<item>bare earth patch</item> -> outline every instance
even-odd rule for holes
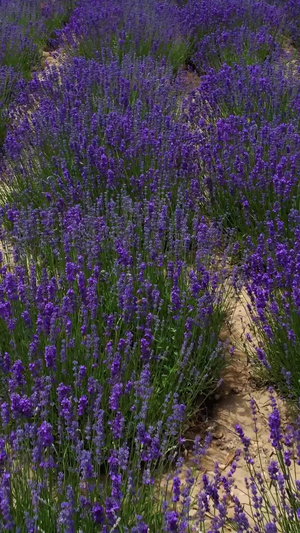
[[[227,352],[228,363],[222,377],[223,382],[217,394],[205,428],[202,424],[192,427],[187,433],[187,439],[192,442],[198,435],[203,439],[204,430],[212,433],[212,443],[207,453],[201,460],[201,469],[199,466],[199,479],[196,480],[192,495],[192,500],[197,501],[197,495],[201,490],[203,472],[209,477],[213,476],[215,463],[218,463],[220,469],[224,475],[228,474],[235,459],[237,450],[243,448],[235,428],[237,424],[243,427],[245,435],[252,439],[251,456],[256,462],[258,471],[266,472],[274,451],[269,440],[269,433],[268,420],[271,410],[269,391],[265,388],[261,388],[253,376],[253,371],[244,351],[237,347],[233,353]],[[229,346],[240,346],[247,342],[246,334],[249,330],[249,320],[245,306],[245,297],[243,293],[233,307],[230,329],[227,333],[227,339],[229,336]],[[251,502],[245,486],[245,478],[249,478],[249,471],[245,462],[241,456],[234,477],[234,487],[232,494],[237,496],[243,506],[251,525]],[[287,422],[289,417],[288,405],[274,392],[283,423]],[[195,468],[192,450],[187,454],[183,470],[181,475],[183,483],[187,472],[189,468]],[[256,408],[256,433],[250,402],[251,398]],[[296,471],[291,476],[300,478],[300,467],[296,467]],[[197,505],[195,503],[190,516],[197,515]],[[229,532],[236,531],[229,524],[225,529]],[[234,516],[234,507],[233,502],[231,506],[232,516],[229,511],[229,518]],[[227,332],[224,332],[224,341]],[[210,518],[208,515],[208,527]]]

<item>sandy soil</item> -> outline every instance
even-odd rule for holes
[[[212,433],[213,441],[207,454],[201,461],[201,470],[199,467],[199,480],[196,480],[192,496],[196,497],[201,489],[201,477],[205,471],[209,477],[213,475],[215,462],[218,463],[222,473],[226,475],[229,471],[236,455],[236,451],[242,447],[240,440],[235,430],[237,424],[242,426],[246,435],[252,439],[251,452],[257,464],[261,464],[258,471],[262,468],[265,472],[273,454],[273,450],[269,440],[268,418],[271,411],[269,392],[267,388],[262,388],[255,379],[245,352],[238,347],[247,342],[246,335],[249,330],[249,320],[245,306],[245,295],[243,292],[240,297],[234,304],[229,329],[223,336],[229,338],[229,346],[236,346],[234,353],[227,352],[227,367],[223,374],[223,382],[214,399],[213,406],[206,424],[205,431]],[[234,475],[234,487],[233,494],[237,495],[245,510],[251,523],[249,497],[245,487],[245,478],[249,476],[249,472],[245,463],[241,457]],[[284,424],[289,419],[289,410],[287,404],[274,392]],[[203,441],[204,427],[202,423],[193,427],[187,432],[186,437],[192,441],[199,435]],[[187,452],[182,477],[184,483],[187,470],[196,467],[192,452]],[[257,411],[256,434],[250,402],[251,397],[254,401]],[[298,467],[296,472],[297,478],[300,478],[300,468]],[[196,514],[196,506],[191,510],[191,515]],[[228,526],[226,531],[236,531]],[[233,503],[232,506],[232,518],[233,516]]]

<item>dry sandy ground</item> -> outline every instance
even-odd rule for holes
[[[232,355],[228,352],[228,364],[223,375],[223,382],[215,397],[215,401],[207,423],[206,430],[211,432],[213,437],[212,443],[207,454],[201,461],[201,471],[199,467],[199,480],[196,480],[192,495],[196,499],[197,495],[201,489],[201,477],[205,471],[209,477],[213,475],[215,462],[218,463],[223,475],[228,473],[235,458],[236,451],[242,447],[240,440],[235,430],[237,424],[242,426],[246,435],[252,439],[251,454],[261,466],[258,471],[262,468],[265,472],[273,454],[273,450],[269,440],[268,418],[271,411],[269,392],[267,388],[261,388],[254,378],[245,352],[238,347],[247,342],[246,333],[249,332],[247,311],[245,307],[245,294],[242,293],[233,306],[230,331],[226,332],[229,339],[229,345],[237,347]],[[237,495],[242,504],[251,524],[251,508],[248,494],[245,487],[245,478],[249,476],[249,472],[243,459],[241,458],[234,476],[234,488],[232,493]],[[287,405],[274,393],[284,424],[289,419],[289,411]],[[192,451],[187,454],[181,478],[184,484],[187,470],[195,467]],[[203,440],[203,424],[191,428],[187,433],[187,438],[194,440],[198,434]],[[257,412],[257,435],[255,431],[250,404],[250,398],[254,400]],[[296,476],[300,480],[300,468],[297,466]],[[231,532],[235,531],[229,524],[225,531]],[[197,513],[196,505],[191,512],[191,516]],[[233,503],[231,511],[233,516]],[[209,516],[207,526],[209,528]],[[257,440],[259,444],[257,448]]]

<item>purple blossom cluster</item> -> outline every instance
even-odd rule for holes
[[[299,37],[300,19],[300,5],[299,0],[273,0],[273,4],[277,7],[281,8],[285,19],[285,33],[291,40],[292,44],[298,48],[300,43]]]
[[[218,71],[214,70],[202,77],[201,87],[187,97],[185,107],[185,120],[197,135],[198,157],[204,191],[203,210],[211,217],[221,220],[225,229],[234,229],[239,242],[244,246],[246,234],[255,239],[267,231],[266,222],[274,220],[279,215],[287,231],[290,210],[297,207],[299,160],[299,83],[297,75],[289,66],[275,60],[251,65],[244,64],[242,59],[241,64],[224,64]]]
[[[210,204],[206,206],[208,212],[214,217],[221,217],[224,227],[234,229],[239,239],[243,240],[245,235],[249,234],[254,239],[260,235],[266,233],[268,227],[266,223],[270,223],[280,217],[287,231],[289,226],[289,215],[291,210],[297,206],[299,166],[299,143],[300,139],[297,126],[293,122],[274,125],[264,121],[259,124],[254,120],[250,120],[243,116],[232,115],[226,118],[220,118],[215,123],[203,125],[201,144],[199,143],[198,154],[202,162],[202,175],[207,187],[207,192],[210,197]],[[239,226],[235,224],[239,219]]]
[[[202,77],[200,88],[188,97],[188,104],[187,118],[194,127],[203,125],[201,121],[214,121],[220,118],[227,118],[233,115],[243,117],[247,120],[254,120],[257,125],[267,122],[276,125],[283,123],[298,122],[299,118],[299,81],[293,66],[275,61],[250,65],[238,64],[231,66],[225,63],[220,70],[216,71],[212,69],[208,74]]]
[[[201,471],[201,460],[209,445],[209,438],[201,448],[195,441],[194,457],[197,466],[184,471],[182,461],[178,461],[173,475],[165,482],[170,494],[164,501],[162,507],[164,515],[162,531],[177,532],[201,531],[214,533],[225,532],[229,528],[240,533],[281,533],[279,532],[296,533],[299,527],[300,512],[299,453],[299,419],[291,426],[282,422],[277,403],[271,389],[270,394],[271,411],[268,420],[271,450],[271,459],[267,459],[260,448],[258,439],[253,442],[238,424],[235,429],[241,441],[241,448],[237,450],[230,469],[225,474],[216,462],[213,474],[202,473],[199,481],[199,468]],[[246,506],[236,494],[235,476],[242,460],[246,462],[248,473],[241,491],[249,496]],[[251,400],[254,429],[256,428],[256,414],[255,402]],[[193,519],[191,522],[190,513],[193,508]],[[197,482],[197,491],[194,487]]]
[[[178,0],[177,4],[181,5],[181,18],[186,34],[190,36],[197,46],[205,36],[230,30],[237,29],[242,26],[247,26],[251,31],[264,28],[275,36],[278,31],[282,28],[283,23],[282,10],[277,6],[263,0],[247,0],[242,3],[237,0],[229,0],[225,3],[220,0],[216,0],[208,2],[204,0]]]
[[[5,0],[1,0],[0,5],[1,22],[0,31],[0,59],[1,65],[13,66],[24,74],[29,75],[30,69],[39,60],[43,46],[51,44],[47,41],[53,36],[53,30],[58,30],[61,25],[66,22],[75,4],[74,0],[65,0],[61,1],[55,0],[26,0],[16,0],[8,4]]]
[[[13,99],[22,87],[22,83],[21,76],[13,67],[1,66],[0,69],[0,133],[0,148],[2,152],[2,147],[5,140],[7,129],[9,122],[9,107]]]

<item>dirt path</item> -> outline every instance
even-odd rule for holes
[[[222,376],[223,382],[214,399],[212,408],[205,424],[201,422],[190,428],[186,435],[187,440],[191,445],[198,435],[202,441],[204,432],[211,432],[213,439],[208,453],[201,461],[201,472],[199,468],[199,484],[196,480],[192,495],[196,496],[201,488],[201,478],[204,470],[209,476],[214,474],[214,466],[216,461],[225,476],[229,472],[236,455],[236,451],[242,447],[241,442],[235,429],[236,425],[240,425],[243,429],[246,436],[251,438],[252,444],[251,454],[265,471],[273,454],[273,450],[269,440],[269,432],[268,421],[271,410],[270,393],[266,386],[262,387],[255,378],[245,348],[249,342],[249,318],[246,307],[247,299],[246,294],[242,291],[240,296],[232,300],[232,314],[229,321],[229,325],[224,332],[222,340],[228,340],[227,361],[227,366]],[[233,493],[237,495],[245,510],[251,523],[250,516],[250,501],[245,485],[245,478],[250,476],[245,461],[241,458],[234,476],[235,486]],[[179,74],[178,81],[185,87],[184,93],[189,94],[199,86],[200,80],[197,74],[183,69]],[[288,409],[286,403],[274,392],[283,423],[288,420]],[[186,458],[182,474],[183,481],[188,470],[195,465],[192,451],[186,453]],[[257,433],[255,429],[250,401],[254,403],[257,418],[256,425]],[[286,63],[294,64],[294,56],[291,51],[286,58]],[[229,525],[227,531],[235,531]],[[198,511],[194,507],[192,514]]]
[[[219,401],[217,401],[212,413],[211,422],[213,437],[213,442],[208,457],[208,463],[217,461],[224,466],[224,473],[228,472],[234,458],[236,450],[241,447],[241,442],[235,430],[237,424],[241,425],[247,437],[250,437],[253,442],[252,454],[254,459],[258,459],[259,452],[263,468],[267,468],[273,452],[269,439],[268,420],[271,410],[269,389],[260,387],[255,379],[245,352],[239,348],[248,342],[246,335],[249,331],[249,319],[245,306],[246,298],[242,293],[233,311],[231,323],[231,329],[229,333],[230,343],[236,348],[232,355],[228,354],[228,366],[224,372]],[[250,475],[245,462],[240,460],[235,476],[236,494],[245,506],[245,510],[250,511],[248,495],[245,491],[244,479]],[[281,415],[283,422],[287,421],[288,411],[286,404],[278,395],[274,393]],[[250,401],[252,398],[257,412],[256,433]],[[256,439],[258,439],[259,451],[257,448]]]
[[[229,338],[229,346],[235,346],[233,354],[229,348],[227,352],[228,363],[222,377],[223,382],[215,398],[214,404],[206,425],[206,431],[212,433],[212,443],[207,454],[201,461],[201,471],[199,468],[199,482],[196,478],[192,496],[196,498],[201,488],[201,477],[205,471],[210,478],[214,472],[214,466],[217,461],[223,475],[228,474],[238,449],[242,448],[240,440],[235,429],[236,424],[241,425],[246,436],[252,439],[251,454],[257,464],[261,463],[262,469],[266,470],[273,454],[273,450],[269,440],[268,418],[271,411],[270,396],[267,388],[261,388],[255,379],[245,352],[239,347],[248,342],[246,335],[249,331],[249,320],[245,306],[245,296],[243,292],[233,305],[229,331],[224,332],[224,340]],[[245,487],[245,478],[249,476],[249,472],[243,458],[240,458],[234,477],[234,488],[232,492],[237,496],[242,504],[251,524],[251,510],[249,497]],[[287,422],[288,414],[287,404],[274,392],[283,422]],[[187,470],[195,465],[192,452],[189,452],[186,458],[181,478],[185,480]],[[203,424],[193,428],[187,433],[187,438],[193,441],[197,435],[203,438]],[[251,397],[257,410],[256,435],[250,403]],[[233,503],[228,517],[234,516]],[[196,515],[197,511],[196,504],[190,513]],[[236,531],[229,526],[225,530],[229,532]],[[297,476],[300,472],[299,466]],[[259,444],[258,450],[257,440]]]

